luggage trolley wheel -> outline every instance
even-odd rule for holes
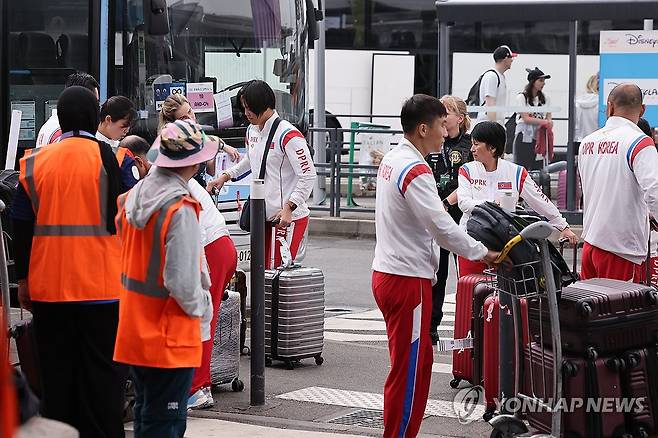
[[[483,415],[483,420],[486,422],[488,422],[494,417],[495,413],[493,410],[487,410]]]
[[[240,379],[236,378],[231,382],[231,385],[233,392],[242,392],[244,389],[244,384]]]
[[[291,370],[293,370],[295,366],[295,362],[294,362],[290,360],[287,360],[285,361],[286,369]]]
[[[458,388],[461,381],[461,379],[459,378],[453,378],[449,383],[451,388],[456,389]]]
[[[315,362],[318,367],[324,363],[324,360],[322,356],[321,355],[317,355],[316,357],[315,355]]]
[[[244,346],[241,351],[241,355],[250,355],[251,352],[250,347],[246,346]]]
[[[269,367],[272,366],[272,358],[270,357],[266,357],[265,360],[265,366]]]

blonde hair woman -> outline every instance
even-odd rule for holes
[[[196,124],[196,117],[187,98],[179,93],[175,95],[169,95],[163,102],[159,117],[158,132],[168,123],[178,120],[193,120]],[[226,144],[222,141],[220,144],[220,150],[228,154],[232,161],[238,161],[240,157],[239,152],[234,148]],[[210,175],[214,175],[215,171],[215,159],[206,162],[206,170]]]
[[[575,137],[575,141],[579,143],[584,137],[595,131],[599,128],[599,113],[598,109],[599,99],[599,76],[598,73],[591,76],[588,80],[586,86],[587,93],[576,98],[576,106]]]
[[[437,188],[447,210],[458,224],[463,214],[457,205],[458,172],[461,166],[467,162],[472,161],[471,146],[471,139],[468,133],[471,124],[471,120],[468,114],[465,102],[457,96],[445,95],[440,100],[447,109],[446,127],[447,133],[442,152],[429,154],[426,159],[432,170],[437,184]],[[432,315],[430,327],[430,334],[434,340],[438,340],[438,334],[437,330],[442,318],[442,307],[445,295],[450,255],[448,251],[441,248],[439,268],[437,275],[437,282],[432,289]]]

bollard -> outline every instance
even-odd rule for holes
[[[251,233],[250,237],[251,255],[250,273],[251,277],[251,365],[250,406],[256,406],[265,405],[265,347],[264,343],[265,333],[265,318],[264,309],[265,305],[264,288],[264,270],[265,252],[264,248],[265,236],[265,214],[264,179],[254,179],[251,184],[250,199],[250,215]]]

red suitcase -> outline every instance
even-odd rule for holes
[[[567,173],[566,169],[559,172],[558,177],[558,188],[557,205],[558,209],[562,210],[566,210],[567,206]],[[582,188],[579,173],[576,173],[576,198],[575,203],[576,209],[582,208],[581,202],[582,196]]]
[[[658,349],[654,347],[626,352],[624,356],[625,368],[622,372],[622,384],[624,395],[627,399],[642,399],[641,407],[628,413],[629,429],[635,437],[646,437],[653,436],[658,433]]]
[[[485,300],[484,307],[484,329],[483,352],[483,368],[484,392],[486,403],[486,409],[485,420],[489,419],[493,413],[496,405],[494,399],[498,397],[499,393],[499,371],[500,367],[499,356],[499,313],[500,309],[498,295],[492,295]],[[527,310],[526,299],[520,300],[522,308],[521,310],[523,329],[523,345],[528,345],[528,330]]]
[[[456,306],[453,339],[463,339],[469,336],[473,338],[473,349],[453,350],[453,374],[454,378],[449,384],[456,389],[461,381],[465,380],[475,385],[480,385],[482,381],[482,350],[483,328],[483,307],[486,297],[494,292],[488,284],[491,278],[482,274],[473,274],[460,277],[457,283]]]
[[[559,303],[560,322],[563,350],[568,353],[584,354],[590,346],[601,354],[618,353],[655,344],[658,340],[658,292],[652,287],[640,284],[610,279],[591,279],[577,282],[562,289]],[[538,308],[531,301],[530,322],[533,333],[537,332],[540,318]],[[545,305],[541,312],[541,317],[544,333],[551,333],[547,309]],[[543,340],[550,345],[550,337],[546,336]]]
[[[621,370],[625,361],[618,358],[602,357],[587,359],[577,356],[563,355],[563,390],[562,397],[566,406],[562,418],[562,436],[576,438],[620,438],[626,436],[625,415],[622,409],[618,409],[617,402],[623,398],[621,383]],[[533,342],[526,349],[525,360],[523,393],[533,397],[530,381],[534,382],[534,397],[552,398],[553,394],[553,358],[552,351],[541,347]],[[526,409],[526,417],[532,427],[542,432],[551,433],[551,413],[541,410],[537,413]],[[576,398],[583,400],[584,404],[579,408]],[[542,366],[542,358],[546,366]]]

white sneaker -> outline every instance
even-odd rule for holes
[[[212,392],[212,388],[210,387],[205,387],[201,389],[205,392],[205,393],[208,399],[208,403],[207,407],[212,407],[214,404],[214,398]]]
[[[212,406],[213,402],[211,397],[210,400],[203,388],[201,388],[188,398],[187,409],[203,409]]]

